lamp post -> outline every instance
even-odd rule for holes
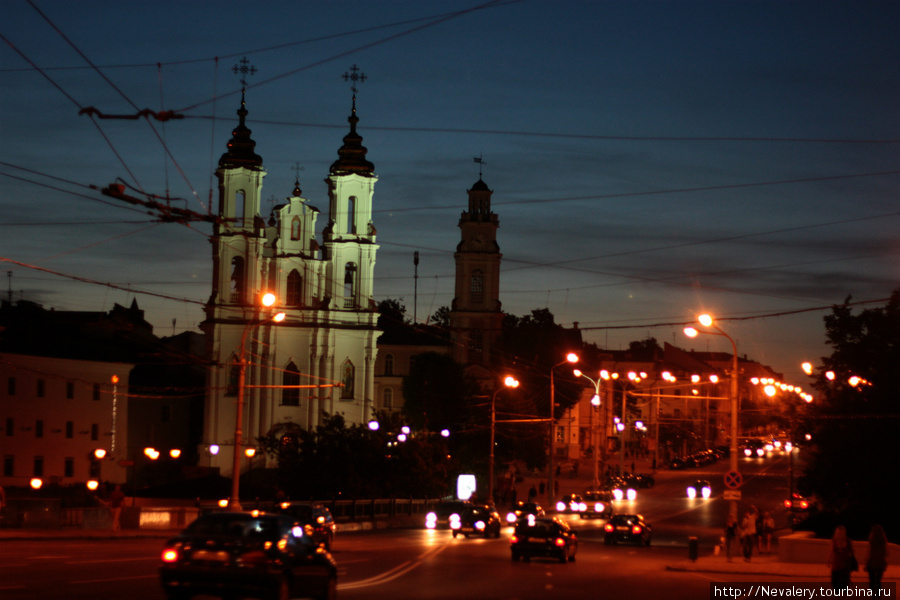
[[[595,393],[591,400],[590,428],[591,434],[591,452],[593,467],[592,491],[597,491],[599,484],[599,461],[597,443],[597,433],[594,422],[594,414],[601,404],[600,387],[602,381],[601,377],[595,380],[576,369],[574,372],[575,376],[585,378],[593,384],[595,389]]]
[[[577,363],[579,359],[578,355],[572,353],[568,353],[565,360],[552,366],[550,370],[550,402],[549,425],[549,447],[548,470],[548,506],[554,506],[555,497],[554,478],[554,447],[555,443],[554,436],[555,389],[554,374],[554,370],[558,367],[568,363]]]
[[[729,452],[729,468],[732,473],[738,472],[738,361],[736,342],[716,324],[708,313],[698,316],[699,323],[705,327],[714,329],[716,331],[701,331],[703,333],[722,336],[728,339],[732,347],[732,375],[730,384],[731,414],[731,438]],[[736,500],[731,500],[730,505],[730,515],[736,520],[738,516],[738,505]],[[695,337],[701,332],[692,327],[687,327],[683,330],[688,337]]]
[[[495,451],[495,436],[496,416],[495,408],[497,395],[503,388],[499,387],[493,392],[491,403],[491,419],[490,442],[489,464],[488,477],[488,501],[493,504],[494,496],[494,473]],[[510,388],[515,388],[519,386],[519,381],[511,376],[506,376],[503,381],[505,387]]]
[[[248,322],[242,333],[238,356],[239,364],[233,455],[231,496],[229,502],[229,507],[233,510],[241,510],[239,498],[241,447],[243,442],[242,433],[243,410],[245,401],[245,387],[247,360],[246,355],[246,343],[248,334],[263,324],[270,322],[280,322],[284,320],[285,312],[279,312],[274,315]],[[262,304],[267,307],[273,306],[276,300],[273,294],[267,293],[262,296]]]

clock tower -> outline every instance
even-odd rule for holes
[[[455,360],[464,365],[492,365],[496,348],[499,341],[503,316],[499,296],[499,279],[501,254],[496,240],[499,223],[497,215],[491,212],[490,204],[492,192],[480,177],[468,192],[468,210],[462,213],[458,224],[461,231],[461,240],[454,255],[456,266],[455,295],[451,305],[450,318],[452,353]]]

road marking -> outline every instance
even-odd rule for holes
[[[384,584],[394,580],[406,574],[422,564],[423,560],[446,549],[448,545],[442,545],[430,548],[413,561],[406,561],[391,569],[373,577],[363,580],[341,584],[337,585],[339,590],[354,589]]]

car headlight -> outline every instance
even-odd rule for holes
[[[627,492],[627,496],[628,500],[635,500],[637,496],[637,493],[635,489],[628,489]]]
[[[596,502],[594,506],[594,510],[597,512],[603,512],[605,508],[605,505],[600,502]]]
[[[510,523],[515,523],[517,519],[517,517],[515,513],[514,512],[510,512],[506,517],[507,522]]]
[[[702,494],[703,498],[708,499],[711,495],[711,488],[709,487],[703,487],[702,492]]]
[[[587,506],[586,503],[582,503],[584,502],[578,504],[578,511],[580,512],[584,512],[587,510]]]
[[[696,489],[693,487],[688,487],[687,490],[687,494],[688,498],[692,499],[696,498]]]
[[[749,448],[745,448],[744,451],[744,455],[747,457],[751,457],[752,455],[752,450]]]
[[[566,505],[564,502],[560,501],[556,504],[557,511],[562,512],[566,510]]]
[[[482,531],[485,529],[485,522],[480,520],[474,524],[475,529]]]
[[[624,496],[623,492],[619,489],[615,489],[614,491],[613,489],[613,493],[615,500],[622,500]]]

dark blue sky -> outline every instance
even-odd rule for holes
[[[303,167],[300,184],[311,204],[327,211],[326,174],[346,131],[351,91],[341,76],[354,62],[369,76],[358,92],[359,129],[376,169],[375,221],[379,244],[376,297],[401,298],[413,315],[413,251],[420,251],[417,313],[420,320],[452,301],[457,222],[479,170],[472,157],[484,155],[484,173],[500,223],[502,307],[518,316],[546,306],[563,325],[579,322],[588,340],[616,349],[648,336],[687,347],[729,350],[726,340],[710,336],[689,342],[676,325],[703,311],[734,320],[721,322],[743,353],[799,379],[798,362],[825,354],[822,310],[785,314],[841,303],[849,294],[857,301],[885,299],[900,283],[900,162],[900,8],[896,2],[641,2],[487,2],[77,2],[4,2],[0,60],[0,256],[32,266],[3,263],[15,295],[63,310],[105,310],[136,298],[159,334],[196,328],[211,287],[210,227],[160,224],[84,186],[105,186],[119,177],[152,193],[186,199],[180,206],[206,211],[216,163],[234,125],[240,85],[231,68],[245,55],[258,70],[247,88],[248,122],[268,172],[262,197],[281,199],[292,189],[296,161]],[[106,114],[161,108],[179,111],[187,118],[168,122],[93,120],[78,111],[91,105]],[[124,287],[120,289],[59,277],[32,267]]]

